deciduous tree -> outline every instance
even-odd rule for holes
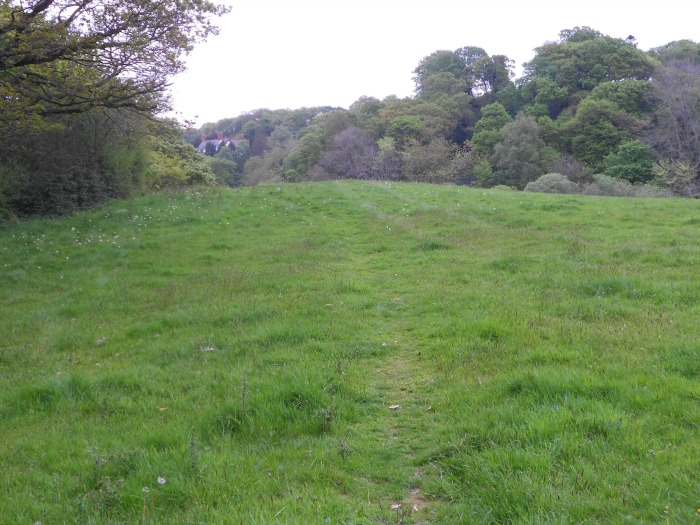
[[[28,1],[6,0],[0,3],[0,93],[3,103],[0,107],[0,120],[19,119],[34,123],[32,119],[54,115],[81,113],[93,107],[130,108],[149,113],[167,108],[166,92],[170,76],[185,69],[181,56],[190,51],[195,43],[217,31],[210,18],[224,13],[226,9],[206,0],[38,0]]]
[[[373,169],[373,163],[377,149],[371,138],[361,129],[354,127],[349,127],[339,132],[333,139],[333,147],[322,154],[319,160],[319,165],[325,169],[328,173],[338,178],[370,179],[374,178]]]
[[[537,122],[532,116],[520,113],[513,122],[506,124],[501,131],[502,139],[495,147],[491,160],[494,170],[494,182],[521,189],[529,182],[533,181],[543,174],[543,166],[546,160],[544,154],[545,145],[540,137]]]

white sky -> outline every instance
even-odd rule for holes
[[[404,97],[413,95],[412,72],[423,57],[442,49],[452,50],[468,45],[481,47],[490,55],[503,54],[515,61],[519,76],[522,63],[534,58],[534,49],[547,41],[556,40],[560,31],[578,26],[589,26],[607,35],[620,38],[635,36],[642,51],[681,39],[700,41],[700,5],[694,0],[421,0],[217,0],[232,7],[231,13],[218,20],[220,34],[199,45],[187,58],[188,70],[174,79],[171,91],[178,118],[194,120],[198,126],[260,108],[278,109],[325,105],[347,107],[363,95],[382,99],[389,95]]]

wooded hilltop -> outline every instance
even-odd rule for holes
[[[67,214],[103,201],[171,187],[199,184],[251,185],[268,182],[298,182],[349,178],[471,185],[481,187],[505,186],[520,190],[601,195],[658,196],[697,196],[700,192],[700,44],[683,39],[647,51],[639,50],[634,37],[614,38],[587,27],[562,30],[557,41],[544,43],[524,66],[522,77],[515,79],[513,62],[503,55],[490,55],[479,46],[437,51],[421,59],[414,71],[414,97],[360,98],[348,108],[260,109],[193,129],[157,117],[169,107],[167,78],[185,68],[179,57],[216,30],[209,20],[226,10],[209,2],[178,2],[179,11],[138,1],[81,2],[77,7],[67,0],[47,0],[22,8],[15,2],[0,2],[0,135],[0,220],[13,220],[22,216]]]
[[[693,196],[700,192],[700,44],[684,39],[645,52],[637,48],[634,37],[612,38],[586,26],[562,31],[558,40],[538,47],[520,78],[514,79],[514,63],[503,55],[490,55],[479,46],[437,51],[421,59],[414,71],[415,97],[360,98],[347,109],[323,107],[282,110],[262,109],[186,131],[186,139],[195,146],[218,135],[235,138],[236,147],[204,149],[212,156],[212,168],[219,179],[231,185],[281,181],[291,182],[349,178],[465,184],[482,187],[507,186],[515,189],[604,195]]]

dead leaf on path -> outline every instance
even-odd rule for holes
[[[391,410],[395,410],[400,409],[403,407],[400,405],[392,405],[388,408]]]
[[[401,503],[395,503],[390,506],[390,510],[397,510],[403,507]]]
[[[101,338],[97,338],[95,341],[96,344],[101,344],[105,342],[106,340],[106,338],[104,337],[99,337]]]

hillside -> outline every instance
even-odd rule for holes
[[[0,494],[0,523],[652,523],[690,523],[699,511],[697,461],[700,454],[700,345],[697,338],[700,297],[697,263],[700,258],[700,203],[681,199],[609,199],[413,184],[344,181],[174,193],[116,202],[62,220],[34,220],[0,230]]]

